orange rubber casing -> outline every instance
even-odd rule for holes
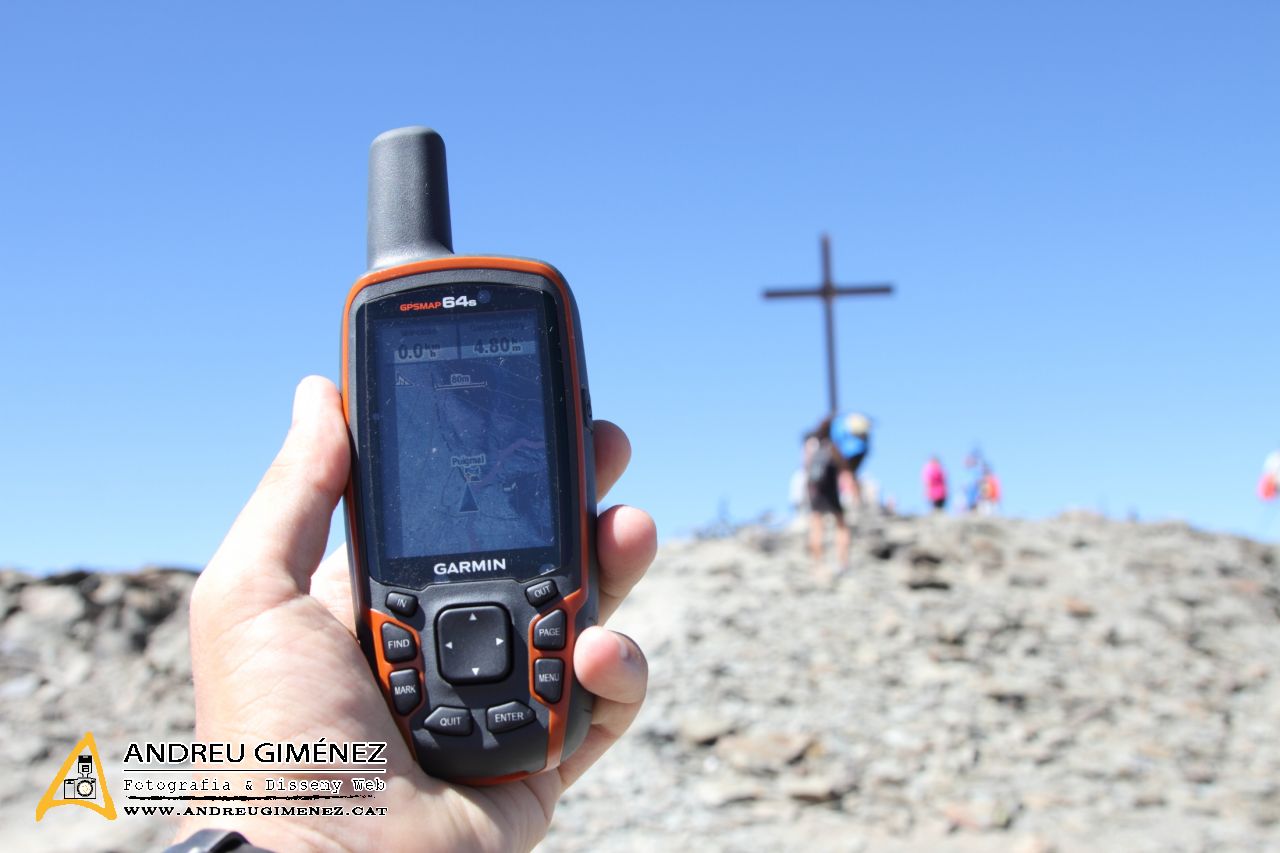
[[[536,276],[554,286],[560,311],[562,360],[566,369],[564,402],[577,496],[577,511],[570,528],[575,532],[579,580],[575,589],[554,602],[553,608],[566,611],[566,636],[563,650],[548,651],[534,649],[532,621],[524,635],[528,659],[527,694],[521,701],[537,702],[546,709],[546,748],[543,766],[495,775],[446,775],[450,780],[475,785],[491,785],[515,780],[558,766],[581,742],[589,726],[591,698],[573,676],[573,651],[580,631],[596,622],[595,487],[588,393],[576,305],[565,280],[555,268],[538,261],[505,257],[448,255],[369,272],[356,281],[345,300],[342,334],[342,406],[350,431],[355,435],[354,409],[351,390],[358,380],[359,365],[353,364],[353,312],[358,309],[360,298],[370,287],[433,272],[467,270],[481,271],[496,270]],[[409,622],[379,608],[371,601],[367,561],[362,534],[362,516],[357,486],[357,466],[372,463],[357,459],[353,444],[352,471],[344,500],[357,632],[391,712],[408,746],[431,773],[416,744],[413,724],[433,702],[423,678],[424,658],[430,638]],[[405,663],[388,663],[377,641],[384,624],[393,624],[419,637],[421,652],[417,664],[423,700],[408,714],[397,714],[392,703],[391,671],[405,668]],[[559,701],[549,704],[539,698],[534,685],[534,661],[545,657],[564,661],[563,687]],[[430,583],[418,595],[431,595]],[[420,286],[406,283],[405,292]],[[517,623],[513,639],[521,634]]]

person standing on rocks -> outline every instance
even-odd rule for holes
[[[851,532],[845,517],[841,496],[840,479],[849,469],[849,464],[837,449],[831,437],[832,417],[826,417],[806,436],[803,447],[803,467],[806,473],[810,514],[808,547],[816,575],[823,574],[820,565],[824,555],[825,518],[830,515],[834,520],[836,531],[836,553],[840,572],[848,569],[851,544]]]
[[[926,499],[936,513],[944,510],[947,502],[948,495],[946,475],[938,455],[932,455],[922,469],[922,477]]]
[[[1265,501],[1274,500],[1280,490],[1280,448],[1269,454],[1264,461],[1263,469],[1258,486],[1258,496]]]
[[[861,413],[851,412],[832,419],[829,429],[829,435],[843,463],[839,477],[839,494],[850,496],[845,508],[861,509],[864,504],[862,489],[856,473],[869,453],[871,422],[870,418]]]
[[[994,515],[998,510],[1001,499],[1001,488],[999,480],[989,465],[984,465],[982,478],[980,482],[978,510],[981,515]]]
[[[968,512],[972,513],[978,510],[981,499],[984,474],[987,466],[981,450],[975,448],[966,457],[964,463],[965,468],[971,472],[972,479],[968,482],[964,490],[965,508]]]

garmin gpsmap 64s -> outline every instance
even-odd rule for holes
[[[367,273],[355,283],[347,299],[343,321],[342,395],[354,453],[346,510],[358,636],[403,734],[430,775],[473,784],[500,783],[554,767],[581,745],[590,724],[592,697],[577,683],[572,666],[575,639],[597,619],[594,479],[590,401],[577,308],[564,278],[549,264],[512,257],[453,255],[444,143],[438,133],[414,126],[383,133],[370,148]]]

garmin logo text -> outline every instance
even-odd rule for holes
[[[441,562],[434,565],[434,572],[438,575],[484,573],[506,570],[506,563],[505,558],[493,558],[476,560],[445,563]]]

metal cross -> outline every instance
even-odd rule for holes
[[[822,285],[816,288],[766,289],[763,294],[765,299],[812,297],[822,298],[823,303],[826,339],[826,352],[830,414],[834,416],[838,411],[838,406],[835,344],[835,324],[833,306],[836,296],[851,296],[891,295],[894,291],[893,284],[837,285],[833,282],[831,271],[830,242],[828,235],[821,235]]]

